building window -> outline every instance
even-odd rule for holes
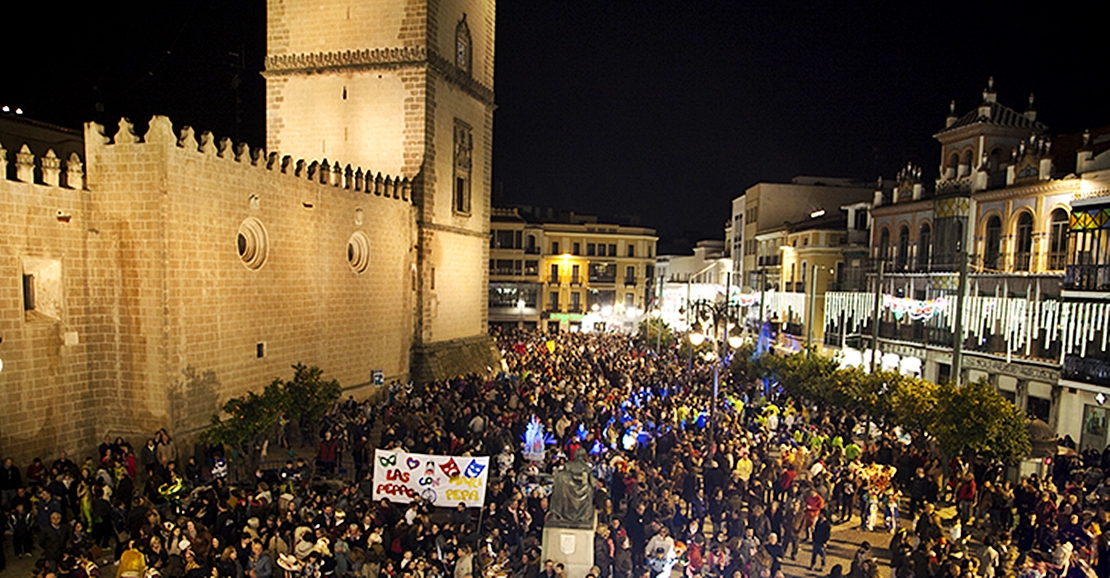
[[[930,264],[931,252],[931,228],[929,224],[923,224],[919,232],[917,262],[917,266],[919,270],[927,270]]]
[[[453,209],[456,213],[469,215],[471,211],[471,176],[473,141],[471,127],[456,118],[454,130],[454,176]]]
[[[346,256],[348,264],[356,274],[360,274],[366,271],[368,267],[370,259],[369,242],[368,237],[361,231],[355,231],[348,240]]]
[[[574,263],[571,267],[571,284],[580,284],[580,265]]]
[[[577,313],[581,312],[581,293],[576,291],[570,293],[570,311]]]
[[[244,265],[250,269],[257,270],[265,264],[268,254],[268,235],[266,229],[259,220],[252,217],[241,222],[236,239],[237,252]]]
[[[630,244],[628,245],[627,246],[627,256],[630,257],[635,257],[635,249],[634,245]]]
[[[617,255],[617,245],[615,244],[609,244],[608,247],[608,255],[612,257],[616,257]]]
[[[900,271],[905,270],[908,264],[909,252],[909,236],[910,238],[908,227],[902,226],[899,232],[899,238],[896,257],[896,270]]]
[[[587,256],[595,256],[596,252],[596,248],[595,244],[591,243],[588,243],[586,247],[587,251]]]
[[[1014,269],[1017,271],[1030,271],[1031,265],[1033,217],[1030,213],[1023,211],[1020,215],[1018,220],[1016,234],[1016,242],[1014,260]]]
[[[549,298],[548,309],[551,311],[559,311],[559,294],[557,291],[553,291],[549,293]]]
[[[1002,231],[1001,219],[997,216],[991,216],[986,223],[985,233],[983,267],[990,270],[998,270],[1000,265],[1001,247],[1001,229]]]
[[[884,227],[881,231],[880,235],[877,258],[878,260],[883,261],[887,260],[889,256],[890,236],[890,230]]]
[[[606,245],[604,244],[598,244],[597,247],[597,252],[598,256],[606,256]]]
[[[581,248],[580,243],[576,242],[572,244],[572,254],[575,255],[580,255],[581,253]]]
[[[626,266],[625,277],[625,285],[636,285],[636,275],[635,266]]]
[[[559,243],[557,242],[552,242],[551,245],[551,253],[556,255],[559,254]]]
[[[551,264],[550,269],[550,277],[549,282],[552,284],[559,284],[559,264]]]
[[[466,19],[465,13],[456,28],[455,41],[455,65],[469,75],[472,70],[472,41]]]
[[[1069,218],[1067,212],[1062,209],[1056,209],[1051,213],[1049,252],[1049,261],[1048,266],[1049,270],[1062,270],[1065,268],[1067,253],[1067,234],[1069,222]]]

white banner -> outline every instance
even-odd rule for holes
[[[394,502],[409,503],[418,495],[438,507],[455,508],[460,502],[469,507],[481,508],[484,503],[489,467],[489,457],[470,457],[427,455],[375,449],[373,500],[384,499]]]

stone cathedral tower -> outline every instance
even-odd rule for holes
[[[414,295],[412,378],[417,379],[440,378],[465,371],[484,370],[496,354],[486,334],[494,59],[495,0],[268,0],[268,52],[264,74],[267,82],[267,149],[286,155],[368,168],[375,174],[397,175],[411,180],[415,227],[412,287]]]

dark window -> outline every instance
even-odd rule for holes
[[[609,256],[616,257],[617,255],[617,245],[615,244],[609,244],[608,247],[608,252]]]
[[[985,269],[994,270],[998,270],[1000,265],[1001,247],[1001,233],[1002,229],[1001,220],[998,216],[993,216],[988,219],[985,230],[985,235],[983,265]]]
[[[551,264],[550,269],[550,278],[549,282],[553,284],[559,284],[559,264]]]
[[[890,236],[890,232],[888,228],[883,228],[880,233],[878,257],[879,260],[883,261],[887,260],[889,256]]]
[[[1053,270],[1062,270],[1065,268],[1067,253],[1067,235],[1069,220],[1067,212],[1062,209],[1057,209],[1052,212],[1050,228],[1049,255],[1048,269]]]
[[[905,270],[908,264],[909,254],[909,242],[910,234],[907,226],[900,227],[896,259],[896,270]]]
[[[581,254],[581,250],[580,243],[576,242],[572,244],[572,254],[575,255],[579,255]]]
[[[551,245],[551,253],[554,254],[559,254],[559,243],[557,242],[552,242]]]
[[[919,232],[917,262],[919,270],[928,270],[931,256],[931,228],[929,224],[923,224]]]
[[[591,243],[588,243],[586,247],[587,249],[587,256],[595,256],[596,252],[596,248],[595,244]]]
[[[630,257],[634,257],[635,255],[635,249],[634,245],[630,244],[627,247],[627,256]]]
[[[1031,214],[1027,212],[1022,212],[1018,221],[1016,233],[1016,243],[1014,259],[1014,269],[1018,271],[1029,271],[1031,266],[1032,235],[1033,229],[1033,218]]]
[[[23,307],[25,311],[33,311],[35,308],[35,279],[33,274],[25,274],[22,276],[23,296]]]

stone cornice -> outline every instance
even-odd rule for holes
[[[427,221],[417,221],[417,225],[422,229],[459,235],[483,238],[489,238],[489,232],[478,231],[450,225],[445,225]]]
[[[265,60],[265,75],[274,75],[349,67],[374,67],[420,63],[427,60],[426,50],[422,47],[393,47],[350,51],[269,55]]]
[[[1070,189],[1077,189],[1081,180],[1074,179],[1061,179],[1042,181],[1024,185],[1014,185],[1001,189],[994,189],[974,193],[973,198],[978,202],[986,202],[1026,196],[1032,194],[1059,192],[1066,192]]]
[[[343,69],[390,69],[402,66],[411,66],[428,65],[445,78],[488,106],[494,106],[494,93],[491,88],[474,79],[447,59],[434,52],[430,52],[424,47],[405,47],[381,48],[352,51],[269,55],[265,60],[264,77],[274,77],[292,74],[331,71]]]

